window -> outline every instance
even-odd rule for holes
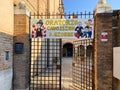
[[[10,57],[9,52],[9,51],[5,51],[5,60],[9,60],[9,55]]]

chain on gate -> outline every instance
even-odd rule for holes
[[[61,39],[46,39],[36,38],[32,38],[31,41],[31,67],[30,65],[31,70],[30,77],[31,75],[30,80],[30,90],[61,90]]]

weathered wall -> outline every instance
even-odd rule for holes
[[[11,0],[4,0],[0,2],[0,21],[1,19],[0,24],[0,90],[9,90],[11,89],[12,81],[12,67],[13,51],[13,20],[14,22],[13,17],[14,19],[13,14],[13,1]],[[9,52],[9,56],[7,60],[5,57],[5,53],[6,51]]]
[[[14,66],[13,64],[14,70],[14,74],[13,72],[14,77],[13,86],[14,90],[27,90],[29,87],[29,71],[30,55],[30,47],[29,32],[29,18],[26,14],[22,14],[18,13],[20,14],[16,13],[18,14],[15,13],[14,18],[15,18],[14,23],[14,46],[15,44],[15,43],[20,42],[24,43],[24,52],[21,54],[17,54],[15,51],[14,54],[14,60],[13,58],[14,62],[13,60]],[[18,8],[17,12],[19,10]],[[25,9],[22,10],[25,11]]]
[[[113,55],[112,40],[112,13],[99,13],[95,15],[95,24],[94,22],[95,26],[95,44],[94,48],[95,52],[94,60],[96,61],[94,61],[95,65],[95,90],[112,90],[112,84],[113,84],[112,80],[113,66],[112,68],[113,60]],[[108,34],[108,41],[106,42],[102,42],[101,39],[101,33],[103,32],[107,32]]]
[[[11,87],[12,89],[11,85],[12,87],[12,68],[8,68],[10,69],[0,70],[0,82],[1,80],[0,85],[0,90],[12,90]]]

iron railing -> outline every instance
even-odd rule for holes
[[[30,90],[61,90],[61,39],[50,39],[52,40],[48,39],[46,40],[39,38],[32,38],[31,41],[31,66],[30,68],[31,70],[30,77],[31,75],[30,80]]]
[[[93,90],[94,76],[94,69],[93,65],[94,66],[93,51],[93,39],[87,39],[85,40],[80,40],[74,41],[74,48],[73,61],[73,65],[72,63],[73,67],[72,70],[73,78],[72,83],[73,81],[73,86],[74,90]]]

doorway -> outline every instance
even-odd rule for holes
[[[67,43],[63,45],[63,57],[72,57],[73,55],[73,44],[71,43]]]

